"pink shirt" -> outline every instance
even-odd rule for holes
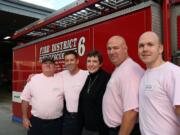
[[[32,106],[31,113],[32,115],[42,119],[54,119],[58,118],[62,115],[64,95],[63,90],[62,78],[58,77],[46,77],[42,72],[41,74],[37,74],[31,78],[31,81],[26,84],[21,95],[21,99],[29,102]]]
[[[174,105],[180,105],[180,68],[169,62],[166,62],[166,63],[158,67],[151,69],[147,69],[141,81],[140,88],[140,93],[139,98],[140,96],[139,106],[140,126],[142,135],[178,135],[179,129],[179,124],[178,119],[174,111]]]
[[[135,109],[137,110],[138,106],[138,95],[139,83],[144,71],[141,67],[130,58],[128,58],[118,67],[115,69],[107,85],[107,86],[103,99],[103,115],[105,123],[110,127],[116,127],[120,125],[121,125],[123,114],[125,112],[130,110]]]
[[[64,92],[65,96],[66,106],[68,112],[76,112],[78,111],[78,107],[79,97],[80,93],[88,75],[88,71],[83,70],[79,70],[79,72],[74,75],[71,75],[69,71],[68,70],[64,70],[66,71],[63,71],[57,74],[57,75],[61,76],[62,74],[63,78]]]

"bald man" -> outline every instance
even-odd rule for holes
[[[157,34],[151,31],[149,31],[142,34],[139,39],[138,46],[138,53],[140,58],[146,65],[147,69],[142,79],[140,84],[139,99],[139,107],[140,127],[142,135],[178,135],[179,129],[179,123],[178,118],[175,112],[179,109],[178,105],[180,105],[180,68],[177,66],[169,62],[166,62],[162,59],[163,47]]]
[[[127,46],[124,38],[120,36],[113,36],[108,40],[107,45],[107,52],[110,60],[112,64],[116,67],[112,74],[112,75],[107,85],[107,86],[103,99],[103,114],[104,120],[106,124],[109,128],[109,135],[140,135],[140,132],[137,124],[136,124],[138,112],[138,91],[140,80],[144,72],[142,68],[128,56],[128,48]]]

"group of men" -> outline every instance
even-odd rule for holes
[[[107,52],[110,60],[115,67],[107,86],[103,99],[102,104],[104,121],[109,128],[109,135],[178,135],[180,132],[180,123],[179,119],[180,115],[180,68],[172,63],[163,61],[162,55],[163,51],[163,46],[157,34],[149,30],[141,35],[138,42],[138,54],[143,63],[145,63],[147,69],[145,71],[134,61],[128,55],[128,48],[125,39],[120,36],[111,36],[107,43]],[[61,131],[63,135],[80,135],[79,132],[77,112],[79,94],[89,73],[78,68],[79,59],[75,53],[69,52],[71,53],[65,53],[65,66],[68,70],[55,74],[55,67],[53,59],[44,59],[42,62],[42,74],[38,74],[32,77],[30,82],[28,82],[23,91],[21,96],[22,102],[23,126],[28,129],[28,135],[61,135]],[[65,116],[62,122],[63,108],[63,101],[65,97],[66,106]],[[32,107],[31,111],[32,117],[28,120],[28,106],[30,103]],[[138,121],[140,124],[141,134],[139,130]]]

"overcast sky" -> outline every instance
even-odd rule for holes
[[[21,0],[19,1],[23,1],[31,3],[42,6],[53,9],[57,10],[77,0]]]

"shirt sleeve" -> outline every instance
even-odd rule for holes
[[[30,102],[31,98],[31,91],[30,84],[32,83],[28,82],[25,86],[22,92],[20,97],[22,101],[23,100]]]
[[[176,73],[178,72],[174,73],[174,98],[173,105],[175,106],[176,105],[180,105],[180,69],[178,73]]]
[[[123,79],[121,89],[122,87],[122,94],[123,110],[125,112],[131,110],[139,111],[138,110],[139,105],[138,100],[138,96],[139,86],[140,80],[140,76],[135,73],[131,73],[127,75],[131,75],[123,78],[125,79]]]
[[[166,73],[166,75],[165,75],[163,80],[165,80],[164,83],[164,88],[166,91],[169,98],[171,102],[172,106],[180,105],[180,70],[173,71],[175,70],[173,68],[173,70]]]

